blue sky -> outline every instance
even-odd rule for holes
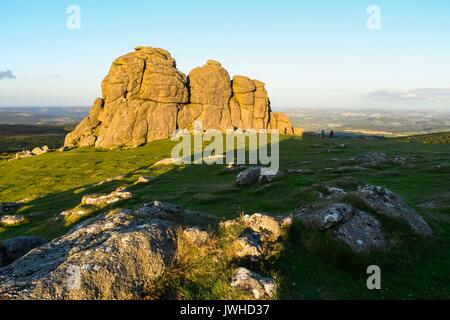
[[[136,45],[146,45],[168,49],[177,61],[178,68],[185,73],[209,59],[220,60],[231,75],[243,74],[266,82],[274,109],[328,107],[369,108],[442,109],[450,106],[450,0],[423,1],[413,0],[374,0],[256,1],[150,0],[144,1],[64,0],[13,0],[0,2],[0,106],[67,106],[90,105],[96,97],[101,95],[100,84],[114,58],[133,50]],[[66,26],[68,15],[65,11],[71,3],[81,8],[81,30],[69,30]],[[369,30],[365,24],[369,16],[366,11],[369,5],[377,5],[381,10],[381,30]]]

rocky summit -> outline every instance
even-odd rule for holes
[[[102,83],[102,97],[95,101],[87,117],[65,139],[65,147],[85,147],[94,146],[99,148],[136,147],[152,141],[168,138],[179,129],[193,130],[194,122],[201,121],[203,130],[212,129],[277,129],[283,134],[295,134],[303,131],[294,128],[288,117],[284,113],[272,112],[268,95],[263,82],[243,76],[236,76],[232,79],[227,71],[218,61],[208,60],[205,65],[194,69],[187,76],[176,68],[176,62],[166,50],[148,47],[137,47],[134,52],[126,54],[114,61],[108,74]]]

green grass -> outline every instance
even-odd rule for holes
[[[450,298],[450,228],[450,145],[400,143],[395,140],[321,139],[309,136],[303,139],[283,137],[280,146],[281,169],[307,169],[313,171],[311,175],[287,176],[271,184],[240,188],[235,186],[235,174],[226,173],[223,166],[196,165],[180,167],[152,168],[153,163],[168,157],[174,144],[167,140],[154,142],[133,150],[104,151],[87,148],[12,161],[0,161],[0,202],[25,200],[26,205],[18,212],[31,220],[29,224],[12,228],[0,228],[0,240],[23,235],[41,235],[52,238],[62,235],[72,226],[59,217],[60,213],[78,206],[83,195],[102,192],[110,192],[120,186],[126,186],[136,197],[120,205],[133,208],[147,201],[158,200],[176,203],[186,208],[201,211],[222,218],[233,218],[243,213],[270,212],[282,215],[290,214],[298,207],[312,201],[314,186],[332,180],[348,188],[354,187],[357,181],[385,186],[400,195],[418,210],[434,229],[434,239],[420,239],[402,231],[403,226],[387,224],[385,228],[407,243],[403,246],[395,247],[385,255],[375,254],[365,257],[355,255],[326,236],[296,226],[284,243],[281,254],[269,262],[264,271],[268,274],[278,274],[281,287],[279,299],[409,299]],[[382,151],[393,157],[409,158],[405,165],[390,162],[359,171],[339,173],[336,168],[353,165],[348,158],[368,151]],[[193,274],[188,283],[178,284],[187,298],[218,298],[222,292],[223,278],[219,277],[215,286],[211,287],[216,278],[206,277],[202,283],[202,276]],[[366,289],[366,268],[370,263],[382,266],[382,291],[373,292]],[[445,200],[439,209],[421,209],[418,205],[438,197]],[[140,175],[155,177],[150,184],[134,184]],[[337,148],[342,143],[349,144],[347,149]],[[201,263],[211,266],[209,261]]]

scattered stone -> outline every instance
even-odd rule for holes
[[[26,150],[18,153],[17,152],[15,158],[16,160],[19,159],[30,157],[34,156],[33,155],[32,151]]]
[[[239,186],[249,186],[259,182],[259,181],[261,174],[261,168],[259,167],[251,167],[243,171],[238,174],[236,180],[236,184]]]
[[[235,272],[230,285],[234,288],[245,291],[252,294],[253,298],[257,300],[269,300],[274,298],[276,290],[276,284],[273,278],[268,277],[264,277],[245,268],[238,268]]]
[[[383,248],[385,245],[384,235],[380,223],[376,219],[364,212],[358,210],[353,218],[339,226],[334,232],[335,238],[349,245],[353,251],[360,253],[364,253]]]
[[[283,218],[278,218],[266,214],[256,213],[252,215],[245,215],[240,219],[246,227],[251,229],[256,232],[261,233],[263,241],[275,242],[284,234],[285,230],[291,225],[292,221],[291,217]]]
[[[38,156],[49,152],[51,150],[47,147],[49,146],[45,146],[41,148],[37,147],[35,148],[31,151],[33,155],[34,155]]]
[[[51,150],[48,146],[44,146],[42,147],[37,147],[30,151],[28,150],[26,150],[16,153],[15,159],[20,159],[30,157],[37,156],[51,152],[55,151],[53,150]]]
[[[109,194],[99,194],[87,195],[82,198],[81,205],[91,205],[99,207],[115,204],[122,201],[131,199],[133,198],[133,194],[121,188],[119,188],[113,192]]]
[[[12,227],[22,225],[28,223],[28,221],[24,216],[12,215],[7,215],[3,216],[0,216],[0,226],[8,227]]]
[[[48,241],[42,237],[35,237],[22,237],[5,240],[0,242],[0,255],[3,255],[0,258],[0,268],[5,266],[9,264],[22,257],[32,250],[46,243]]]
[[[137,181],[138,184],[146,184],[151,182],[152,177],[146,176],[140,176]]]
[[[262,246],[260,235],[251,229],[246,229],[239,237],[234,243],[234,255],[238,258],[249,258],[255,260],[262,255],[262,249],[261,244]]]
[[[401,157],[394,157],[392,160],[392,162],[398,164],[402,165],[406,165],[407,163],[407,158]]]
[[[281,171],[276,172],[278,173],[272,174],[261,174],[259,178],[259,183],[271,183],[284,177],[286,175]]]
[[[361,163],[364,165],[373,165],[381,163],[386,162],[389,160],[387,155],[385,153],[381,152],[368,152],[352,158],[349,159],[352,161],[356,161]]]
[[[347,193],[347,192],[340,188],[339,188],[332,186],[326,186],[326,190],[327,189],[329,193],[333,194],[346,195]]]
[[[432,235],[432,228],[425,222],[418,212],[406,203],[402,198],[385,188],[378,186],[367,185],[359,188],[357,195],[365,205],[379,214],[394,218],[400,219],[404,221],[417,233],[425,235]]]

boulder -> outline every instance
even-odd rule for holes
[[[321,208],[315,210],[308,207],[301,209],[295,216],[295,218],[308,228],[319,230],[328,230],[348,220],[353,217],[354,212],[354,208],[350,205],[345,203],[334,203]]]
[[[383,248],[385,245],[385,241],[384,236],[380,222],[373,217],[362,211],[358,210],[352,218],[338,227],[333,233],[335,238],[347,244],[354,252],[363,253]]]
[[[264,277],[245,268],[238,268],[234,273],[231,284],[231,286],[235,288],[252,294],[253,298],[257,300],[269,300],[275,298],[276,288],[276,284],[273,278],[268,277]]]
[[[431,227],[423,219],[416,210],[406,203],[402,198],[391,191],[385,188],[378,186],[367,185],[367,186],[360,187],[356,195],[365,205],[379,214],[392,218],[401,219],[411,227],[416,233],[424,235],[431,235],[432,231]]]
[[[236,178],[236,184],[239,186],[248,186],[253,184],[258,183],[261,175],[261,168],[259,167],[251,167],[239,173]]]
[[[46,238],[33,236],[34,237],[21,237],[0,241],[0,247],[3,249],[0,249],[2,257],[0,257],[0,268],[20,258],[25,255],[32,250],[46,243],[47,242]]]
[[[155,285],[155,281],[163,274],[175,256],[176,244],[175,231],[171,224],[148,216],[136,215],[128,211],[114,211],[92,223],[81,226],[61,237],[30,252],[25,256],[0,270],[0,296],[4,299],[76,300],[119,299],[139,299]]]

